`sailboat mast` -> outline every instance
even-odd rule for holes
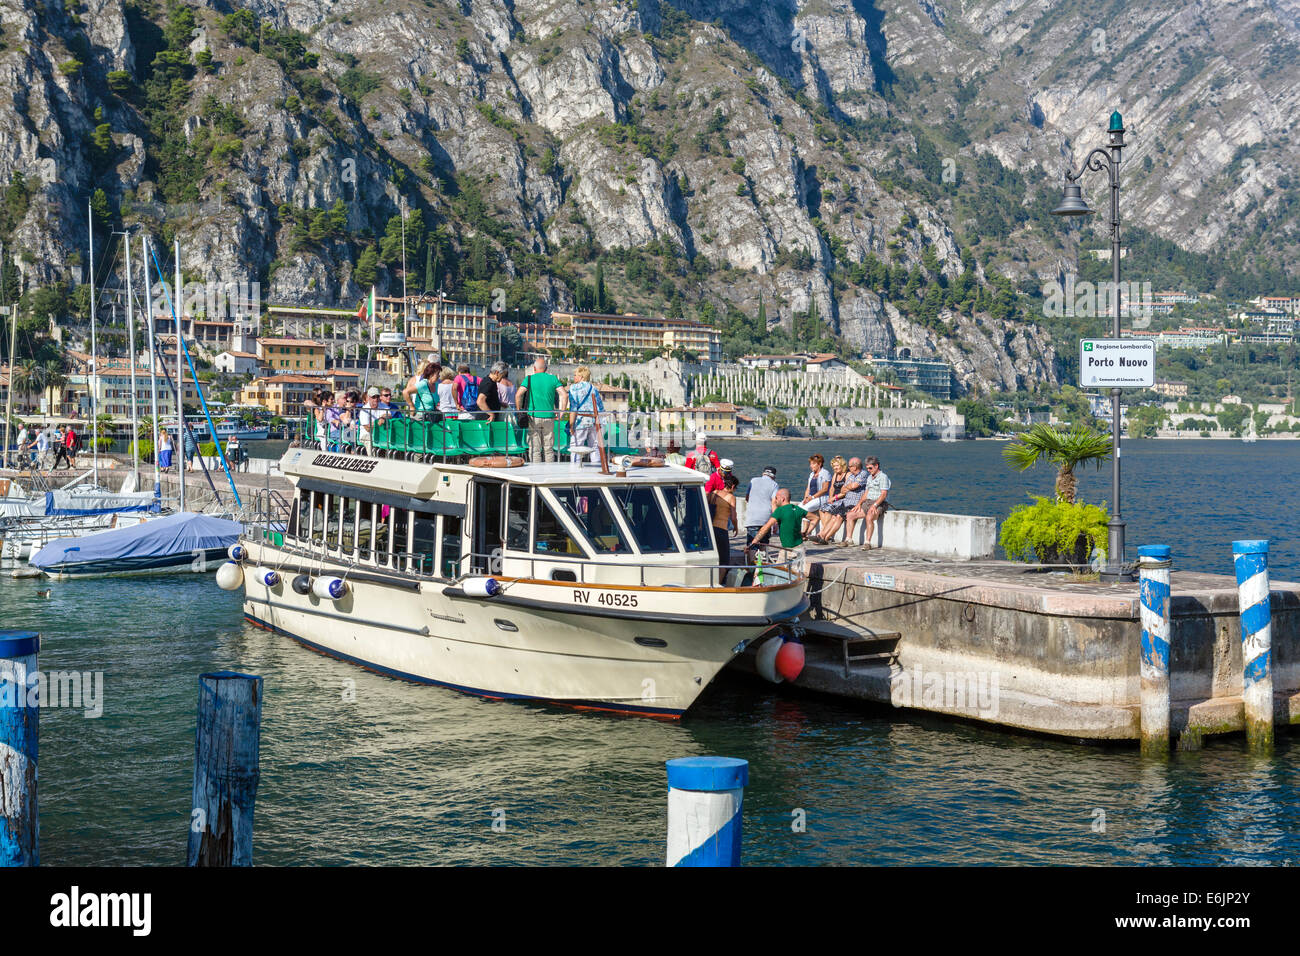
[[[11,307],[11,316],[9,340],[8,377],[4,446],[4,453],[0,455],[1,463],[7,464],[10,444],[12,414],[15,372],[15,351],[17,303]],[[3,270],[5,259],[4,243],[0,240],[0,305],[4,305]]]
[[[151,402],[153,428],[154,488],[156,503],[161,496],[161,482],[159,460],[160,445],[159,440],[159,417],[157,383],[158,368],[157,363],[158,350],[155,332],[152,302],[149,296],[151,284],[148,279],[148,238],[142,235],[142,262],[145,272],[144,288],[147,323]]]
[[[125,251],[127,290],[127,314],[130,379],[132,437],[132,459],[135,487],[139,487],[139,447],[137,389],[135,340],[135,327],[133,307],[132,264],[131,258],[129,233],[123,232]]]
[[[97,391],[99,380],[97,358],[96,311],[94,275],[93,218],[93,207],[88,199],[88,232],[90,311],[91,327],[91,350],[90,405],[92,420],[92,440],[93,482],[97,486],[99,481],[98,462],[98,414]]]
[[[183,398],[184,394],[184,384],[182,362],[182,337],[183,302],[181,298],[181,272],[179,246],[179,239],[174,239],[174,285],[172,298],[176,337],[176,384],[178,432],[177,437],[180,444],[181,460],[178,466],[179,482],[179,502],[181,511],[185,511],[185,473],[186,469],[185,438],[188,434],[184,420]]]

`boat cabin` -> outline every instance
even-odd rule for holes
[[[555,463],[502,467],[477,467],[467,464],[434,464],[299,448],[288,451],[281,466],[296,487],[283,533],[269,532],[274,545],[314,558],[330,558],[360,569],[385,569],[423,578],[449,580],[482,575],[524,579],[636,586],[714,586],[728,581],[728,570],[718,568],[702,473],[675,466],[628,468],[623,475],[602,473],[597,467]]]

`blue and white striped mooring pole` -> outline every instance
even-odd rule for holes
[[[1153,755],[1168,754],[1170,745],[1170,590],[1171,549],[1163,544],[1139,547],[1141,644],[1140,665],[1140,732],[1142,753]]]
[[[748,775],[748,762],[744,759],[705,756],[678,758],[667,761],[668,801],[667,866],[731,867],[740,866],[743,795]]]
[[[1238,585],[1243,667],[1243,698],[1245,727],[1248,744],[1253,749],[1267,750],[1272,748],[1274,740],[1274,711],[1271,663],[1271,619],[1267,540],[1242,540],[1231,543]]]
[[[35,681],[40,643],[39,634],[27,631],[0,630],[0,867],[35,866],[39,863],[37,785],[39,702],[29,693]]]

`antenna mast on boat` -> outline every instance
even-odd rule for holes
[[[90,393],[90,407],[92,419],[92,442],[93,482],[97,487],[99,482],[98,463],[98,414],[97,391],[99,381],[97,355],[96,318],[96,309],[94,275],[93,230],[93,206],[89,199],[87,204],[88,216],[89,290],[91,330],[91,362]]]
[[[148,237],[142,234],[142,265],[145,271],[144,291],[149,345],[149,363],[153,432],[154,484],[155,503],[161,504],[161,482],[159,462],[159,418],[157,384],[157,364],[158,350],[155,335],[152,301],[149,296],[150,284],[148,280]]]

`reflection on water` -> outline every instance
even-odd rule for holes
[[[256,861],[277,864],[661,864],[665,837],[665,759],[707,753],[744,757],[752,764],[745,811],[745,861],[755,864],[1258,864],[1300,863],[1300,745],[1284,732],[1273,760],[1248,756],[1240,738],[1212,741],[1203,752],[1176,755],[1166,764],[1145,763],[1133,749],[1079,746],[811,696],[792,696],[761,682],[725,674],[680,724],[488,701],[397,681],[327,658],[242,622],[238,596],[218,591],[211,576],[51,583],[52,598],[39,599],[33,583],[0,578],[6,624],[43,632],[42,668],[105,672],[105,716],[93,721],[74,711],[46,710],[41,717],[41,856],[47,864],[181,863],[185,852],[193,762],[197,674],[226,667],[264,676],[262,779],[256,811]],[[934,497],[936,510],[973,510],[972,499],[1017,498],[1002,470],[992,443],[893,443],[885,463],[896,483],[905,475],[908,507]],[[1130,521],[1148,528],[1159,510],[1173,545],[1191,556],[1198,535],[1215,542],[1253,531],[1215,519],[1175,526],[1167,505],[1142,504],[1139,491],[1157,470],[1135,453]],[[1254,520],[1290,534],[1294,494],[1280,482],[1276,496],[1258,498]],[[805,443],[771,443],[786,448],[785,480],[808,452]],[[1201,501],[1202,480],[1188,473],[1179,479]],[[1263,442],[1243,448],[1280,455]]]

